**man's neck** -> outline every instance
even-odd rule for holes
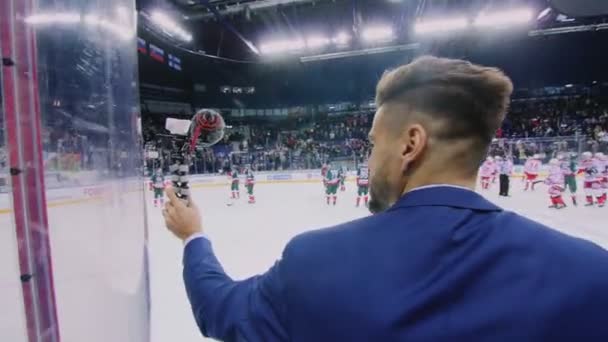
[[[476,183],[476,179],[465,178],[443,177],[428,177],[430,178],[417,180],[415,179],[410,180],[405,187],[402,193],[402,195],[415,189],[428,186],[438,186],[442,185],[459,187],[474,190]]]

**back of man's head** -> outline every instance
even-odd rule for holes
[[[414,120],[422,124],[427,130],[429,138],[429,148],[436,148],[453,155],[466,156],[458,159],[462,167],[474,173],[485,155],[496,130],[500,127],[505,116],[513,86],[509,78],[502,72],[495,68],[479,66],[466,61],[425,56],[417,59],[412,62],[384,74],[377,86],[376,97],[377,107],[394,106],[400,108],[391,114],[400,117],[392,119],[400,122],[393,127],[401,129],[403,123]]]

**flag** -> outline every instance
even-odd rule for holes
[[[164,62],[164,50],[152,44],[149,45],[150,50],[149,55],[150,53],[150,57],[160,62]]]
[[[173,54],[168,54],[169,66],[179,71],[181,71],[181,59],[176,56],[172,55]]]
[[[145,40],[141,38],[138,37],[138,51],[144,54],[147,54],[147,45]]]

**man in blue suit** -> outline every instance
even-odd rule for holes
[[[478,167],[485,155],[494,133],[504,119],[512,88],[511,82],[500,70],[473,65],[465,61],[424,57],[385,74],[378,84],[376,98],[378,108],[370,134],[373,150],[369,161],[372,199],[369,207],[375,215],[331,228],[304,233],[291,240],[285,248],[281,260],[265,273],[242,281],[233,281],[223,270],[213,252],[210,240],[202,234],[201,219],[194,203],[185,206],[168,190],[170,201],[164,212],[167,227],[185,242],[183,275],[188,295],[197,324],[204,335],[227,341],[559,341],[608,341],[608,252],[590,242],[570,237],[516,214],[502,210],[473,191]]]

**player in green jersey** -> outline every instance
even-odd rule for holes
[[[162,169],[158,168],[152,176],[150,183],[150,188],[154,193],[154,207],[162,206],[164,203],[164,198],[165,178],[163,174]]]
[[[337,199],[337,192],[340,181],[337,171],[329,169],[325,175],[326,199],[328,206],[330,203],[330,199],[333,199],[333,205],[336,205]]]

